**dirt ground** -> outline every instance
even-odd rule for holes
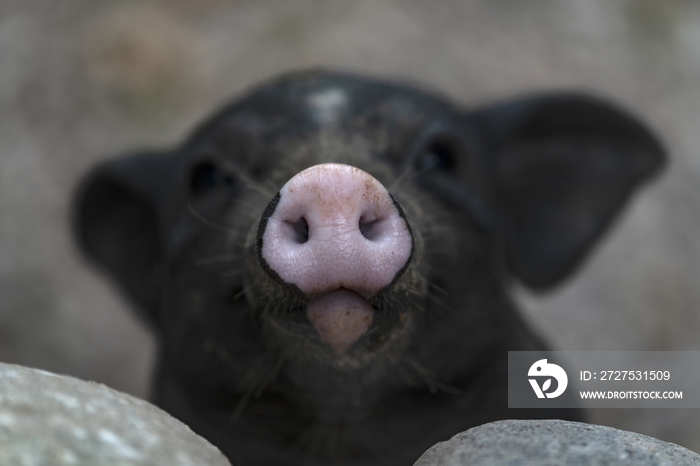
[[[700,37],[700,2],[685,0],[546,0],[534,3],[517,0],[341,0],[233,1],[0,0],[0,359],[99,381],[132,394],[146,396],[155,347],[149,334],[132,315],[115,288],[79,257],[71,241],[68,217],[71,194],[81,175],[99,160],[140,147],[159,147],[177,144],[197,122],[231,96],[264,78],[289,70],[320,66],[352,70],[424,84],[470,106],[532,90],[579,89],[610,98],[643,117],[663,139],[672,159],[664,175],[637,197],[582,270],[556,292],[541,297],[516,290],[532,322],[561,350],[700,350]],[[646,434],[700,451],[700,410],[610,410],[593,411],[590,421]]]

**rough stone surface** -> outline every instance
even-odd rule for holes
[[[559,420],[511,420],[491,423],[470,429],[432,447],[413,466],[482,466],[493,465],[524,466],[552,466],[557,465],[580,466],[695,466],[700,465],[700,455],[677,445],[639,434],[607,427]]]
[[[230,464],[218,450],[193,432],[183,424],[147,402],[116,391],[99,384],[15,365],[0,364],[0,466],[95,466],[157,466],[225,466]]]

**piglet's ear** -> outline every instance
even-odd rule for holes
[[[510,267],[513,273],[527,285],[540,290],[553,286],[573,271],[610,224],[636,187],[661,169],[665,160],[664,149],[651,132],[633,116],[603,100],[579,94],[553,94],[522,99],[476,111],[476,120],[485,134],[494,178],[496,207]]]
[[[132,156],[107,162],[90,172],[79,187],[74,198],[74,233],[78,244],[88,257],[95,261],[114,277],[121,287],[140,309],[149,323],[156,324],[158,307],[160,266],[162,258],[159,211],[159,196],[168,180],[167,159],[157,155],[146,154]]]

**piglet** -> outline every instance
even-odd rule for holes
[[[510,417],[581,419],[579,410],[516,410],[507,408],[507,351],[546,349],[542,339],[525,324],[508,292],[514,280],[539,291],[552,288],[576,269],[637,187],[661,169],[665,152],[656,137],[633,115],[605,100],[577,93],[559,92],[523,96],[470,110],[420,88],[345,73],[312,71],[286,75],[259,86],[216,113],[175,149],[139,152],[103,163],[86,176],[75,197],[75,236],[84,253],[115,280],[159,338],[159,350],[153,393],[154,401],[219,447],[234,464],[327,465],[408,465],[430,446],[472,426]]]

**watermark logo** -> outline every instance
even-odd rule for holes
[[[516,409],[525,408],[539,409],[594,408],[700,408],[700,351],[508,351],[508,407]]]
[[[551,363],[547,363],[547,359],[542,359],[537,361],[529,368],[528,377],[548,377],[540,387],[537,379],[532,378],[528,379],[538,398],[555,398],[561,395],[565,390],[568,384],[568,377],[565,371],[558,365]],[[558,382],[555,391],[548,392],[552,384],[552,377]]]

